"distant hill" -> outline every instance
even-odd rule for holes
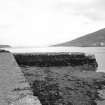
[[[0,48],[7,48],[12,46],[6,45],[0,45]]]
[[[99,30],[93,33],[88,34],[82,37],[78,38],[74,40],[59,44],[53,46],[71,46],[84,47],[105,47],[105,28],[100,30]]]

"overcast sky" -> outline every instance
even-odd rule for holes
[[[12,46],[47,46],[53,44],[59,43],[71,40],[84,35],[105,27],[105,0],[0,0],[0,44],[8,44]]]

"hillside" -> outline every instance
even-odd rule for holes
[[[12,46],[6,45],[0,45],[0,48],[7,48]]]
[[[105,47],[105,29],[100,29],[102,30],[99,30],[93,33],[88,34],[82,37],[78,38],[74,40],[59,44],[53,46],[72,46],[85,47]]]

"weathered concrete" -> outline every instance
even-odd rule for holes
[[[0,105],[8,105],[8,103],[10,103],[15,100],[19,98],[19,97],[23,95],[23,96],[29,94],[27,95],[31,95],[33,94],[27,81],[26,81],[24,76],[16,62],[12,54],[7,52],[2,52],[4,53],[0,53]]]

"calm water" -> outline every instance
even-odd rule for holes
[[[60,53],[61,52],[85,52],[87,54],[94,54],[98,63],[99,66],[97,71],[101,72],[105,72],[105,47],[43,47],[37,48],[39,47],[34,48],[36,47],[32,48],[34,47],[26,48],[21,48],[17,47],[19,48],[4,48],[4,49],[9,51],[13,53],[43,53],[47,52],[51,53],[56,52]]]

